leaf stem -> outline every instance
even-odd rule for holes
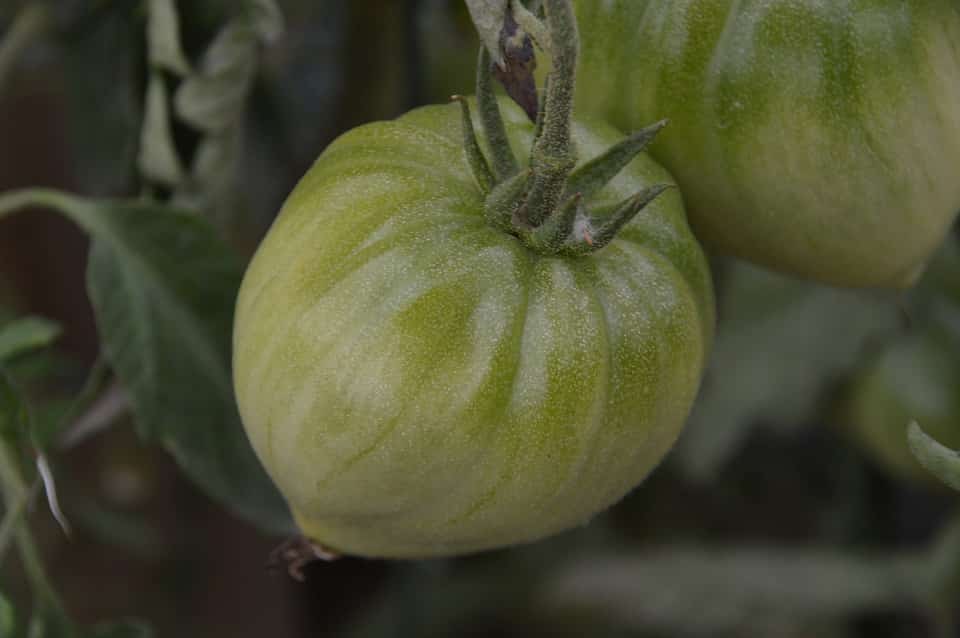
[[[0,526],[0,565],[2,565],[3,560],[17,531],[22,518],[26,511],[32,495],[27,491],[22,492],[24,493],[8,496],[4,495],[5,511],[4,517]]]
[[[95,238],[113,240],[113,234],[96,209],[100,202],[96,200],[81,198],[58,190],[45,188],[30,188],[0,193],[0,219],[31,207],[47,208],[58,211]]]
[[[30,585],[37,605],[42,605],[58,611],[63,609],[61,600],[48,579],[41,559],[25,522],[21,517],[13,522],[13,537],[17,545],[23,569]],[[7,442],[0,440],[0,490],[2,490],[4,500],[11,512],[16,504],[29,497],[29,491],[19,472],[14,456]]]
[[[960,490],[960,452],[952,450],[941,444],[924,432],[918,423],[913,422],[908,425],[907,439],[912,452],[922,466],[955,490]]]

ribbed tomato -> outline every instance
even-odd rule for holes
[[[944,237],[960,205],[960,3],[950,0],[575,0],[583,42],[578,107],[601,116],[628,130],[665,117],[672,121],[650,151],[678,178],[697,237],[710,247],[775,269],[837,285],[900,287],[911,285]]]
[[[304,535],[338,551],[371,556],[413,557],[455,554],[529,541],[582,523],[620,498],[648,474],[675,441],[695,397],[713,329],[714,308],[708,265],[687,224],[679,193],[670,190],[651,203],[607,246],[586,256],[544,255],[484,219],[484,195],[468,164],[456,105],[420,108],[394,121],[373,123],[347,133],[328,148],[293,191],[249,268],[239,297],[235,328],[235,385],[243,420],[256,452],[289,502]],[[649,157],[640,156],[590,201],[597,211],[671,177]],[[581,158],[591,159],[621,138],[613,128],[575,123],[572,134]],[[509,142],[517,152],[530,148],[535,128],[516,107],[503,103]]]

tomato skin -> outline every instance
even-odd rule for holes
[[[656,200],[599,253],[578,259],[540,256],[484,221],[481,196],[464,154],[456,105],[419,108],[395,121],[373,123],[348,132],[328,148],[295,188],[249,267],[238,300],[234,339],[234,379],[241,415],[256,452],[287,499],[304,535],[343,553],[396,558],[460,554],[537,539],[581,523],[614,502],[644,478],[672,446],[694,399],[713,332],[713,295],[706,258],[688,229],[679,193],[674,190]],[[598,196],[598,203],[615,203],[648,184],[673,181],[654,160],[641,155]],[[620,137],[610,126],[577,124],[573,135],[583,160],[592,158]],[[532,127],[516,107],[503,103],[508,133],[519,158],[532,140]]]
[[[921,466],[909,449],[906,432],[908,422],[917,421],[930,436],[952,449],[960,449],[960,395],[955,391],[960,385],[960,365],[950,344],[933,331],[927,331],[894,342],[851,384],[840,420],[851,428],[851,433],[873,460],[900,478],[919,483],[941,485],[935,476]]]
[[[661,117],[671,121],[650,152],[675,175],[686,199],[692,227],[706,246],[783,272],[842,286],[899,288],[912,284],[944,237],[960,205],[960,4],[951,0],[613,0],[576,0],[583,44],[578,105],[585,112],[601,115],[622,129],[633,129]]]

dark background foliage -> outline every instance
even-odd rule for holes
[[[840,291],[780,277],[742,264],[716,260],[721,329],[701,397],[680,444],[647,482],[588,526],[531,546],[449,560],[386,562],[351,559],[309,565],[304,584],[265,566],[271,550],[283,540],[284,519],[267,522],[271,495],[233,502],[247,466],[196,467],[204,442],[155,416],[191,393],[175,383],[138,394],[122,368],[131,351],[108,358],[124,386],[106,374],[87,410],[70,420],[63,415],[121,329],[126,308],[107,293],[151,283],[124,281],[123,246],[138,245],[145,253],[171,230],[128,230],[128,243],[110,244],[95,233],[92,253],[80,210],[64,216],[38,206],[0,222],[0,329],[17,315],[46,316],[63,326],[54,346],[10,364],[9,373],[28,398],[34,422],[97,430],[51,456],[71,536],[64,535],[41,498],[34,498],[27,521],[70,622],[83,627],[127,617],[141,618],[157,635],[188,638],[276,636],[548,636],[939,637],[956,635],[960,546],[956,494],[914,465],[897,468],[881,438],[906,448],[906,429],[891,436],[882,416],[926,417],[945,424],[960,444],[959,271],[954,237],[916,291],[906,294]],[[8,68],[0,61],[0,192],[41,185],[90,197],[145,198],[201,212],[220,240],[184,222],[174,230],[201,243],[226,241],[231,261],[210,247],[193,266],[232,282],[300,175],[332,139],[353,126],[471,91],[477,39],[460,0],[281,0],[284,33],[269,38],[270,17],[250,18],[259,35],[226,43],[227,70],[218,76],[203,64],[204,53],[229,21],[246,19],[240,7],[270,6],[272,2],[178,1],[186,72],[174,58],[156,58],[148,45],[149,2],[64,0],[45,4],[45,25]],[[19,633],[30,616],[31,595],[22,564],[9,551],[0,570],[0,635],[12,607]],[[937,363],[921,352],[890,373],[887,353],[930,337],[947,358]],[[96,214],[120,230],[149,203],[103,205]],[[186,278],[179,283],[185,308],[232,290],[227,282],[197,293]],[[8,33],[27,1],[0,6],[0,33]],[[116,627],[82,635],[143,636],[137,628]],[[148,91],[156,91],[170,113],[151,112]],[[173,366],[161,343],[155,355],[160,368]],[[165,309],[147,304],[139,309],[155,320]],[[227,408],[189,404],[204,416]],[[235,427],[222,413],[217,424]]]

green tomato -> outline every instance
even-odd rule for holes
[[[584,44],[577,101],[581,111],[601,115],[622,129],[634,129],[656,119],[669,118],[672,124],[659,136],[650,153],[675,175],[686,199],[692,227],[706,246],[780,271],[843,286],[906,287],[914,281],[943,238],[960,206],[960,5],[952,0],[575,0]]]
[[[899,477],[918,482],[939,483],[935,477],[921,466],[911,453],[907,440],[907,424],[916,420],[930,436],[952,449],[960,449],[960,372],[960,365],[954,349],[948,347],[936,333],[930,331],[897,341],[883,352],[873,364],[851,385],[840,421],[851,427],[855,438],[872,458]]]
[[[688,228],[679,193],[669,190],[632,221],[611,244],[586,258],[544,257],[484,221],[483,198],[466,160],[457,105],[422,107],[394,121],[368,124],[345,134],[323,153],[288,199],[248,269],[239,295],[234,336],[234,382],[243,421],[257,454],[284,495],[304,535],[339,552],[380,557],[420,557],[459,554],[533,540],[582,523],[623,496],[649,473],[674,443],[695,397],[713,331],[714,307],[708,264]],[[597,204],[613,204],[652,184],[672,181],[667,172],[647,156],[639,156],[597,196]],[[612,127],[574,124],[574,138],[583,160],[593,158],[620,138]],[[534,128],[514,105],[503,103],[508,135],[516,154],[530,147]]]

